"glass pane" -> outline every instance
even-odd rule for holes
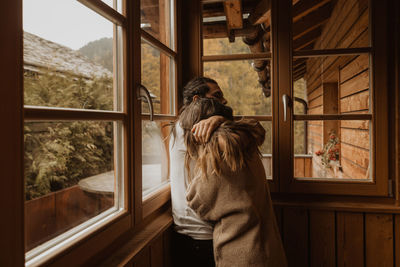
[[[371,113],[370,97],[371,93],[370,86],[370,66],[368,53],[359,55],[343,56],[316,57],[303,59],[295,59],[293,63],[293,91],[295,98],[295,114],[338,114],[361,113]]]
[[[260,123],[266,131],[265,140],[263,144],[260,148],[260,152],[262,153],[262,160],[265,170],[267,178],[267,179],[272,180],[272,173],[273,175],[272,168],[272,125],[271,121],[260,121]]]
[[[293,50],[299,50],[322,49],[346,48],[367,47],[370,45],[369,40],[369,12],[368,1],[349,0],[329,1],[324,1],[322,5],[320,1],[311,1],[302,0],[298,1],[293,1],[294,5],[292,9],[293,19]]]
[[[371,156],[372,125],[370,121],[366,120],[345,120],[341,121],[294,121],[294,176],[297,178],[326,178],[346,180],[362,179],[363,180],[370,180],[372,171]]]
[[[143,197],[144,197],[155,191],[164,185],[169,182],[168,171],[169,166],[168,161],[168,139],[170,127],[163,127],[169,124],[167,123],[152,121],[142,121],[142,193]]]
[[[173,50],[175,50],[174,37],[174,12],[175,0],[141,0],[141,28],[150,34],[164,44]]]
[[[271,18],[269,13],[254,25],[251,21],[255,20],[250,14],[255,5],[254,1],[230,2],[225,5],[222,1],[203,4],[202,14],[203,16],[203,25],[202,29],[203,37],[203,55],[254,53],[271,52],[271,37],[270,30]]]
[[[208,62],[204,63],[204,75],[216,80],[221,88],[228,103],[233,109],[234,115],[271,115],[272,106],[271,97],[271,76],[269,66],[270,61],[266,61],[266,66],[265,70],[258,72],[253,69],[253,60],[247,60],[243,61]]]
[[[122,0],[100,0],[105,3],[119,12],[122,13]]]
[[[24,10],[24,101],[24,105],[106,110],[113,110],[117,109],[119,99],[113,95],[120,95],[114,87],[117,70],[113,67],[114,57],[118,56],[113,51],[113,39],[114,25],[110,22],[81,4],[77,1],[62,0],[58,1],[46,0],[33,1],[29,0],[24,0],[23,4]]]
[[[146,42],[142,40],[141,51],[141,75],[142,83],[148,90],[152,99],[154,111],[155,114],[175,114],[174,93],[175,69],[174,62],[171,58]],[[149,113],[149,107],[146,101],[142,101],[142,113]]]
[[[25,160],[24,164],[25,184],[25,228],[26,252],[45,242],[90,219],[112,207],[122,207],[123,203],[118,203],[118,193],[116,189],[120,185],[117,178],[122,175],[120,167],[122,163],[120,157],[122,150],[117,139],[121,141],[121,124],[115,122],[97,121],[76,121],[72,122],[56,121],[43,121],[39,122],[25,122],[24,131]]]

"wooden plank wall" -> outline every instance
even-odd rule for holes
[[[400,266],[400,214],[382,213],[350,212],[346,211],[297,208],[296,207],[275,207],[277,217],[288,261],[290,266],[358,266]]]
[[[327,266],[376,267],[394,266],[400,267],[400,214],[384,213],[355,212],[336,210],[312,209],[284,206],[275,206],[275,212],[277,220],[289,265],[289,267]],[[136,267],[148,267],[171,266],[171,231],[171,227],[145,247],[128,263],[123,266]]]
[[[324,97],[324,83],[337,83],[339,87],[338,111],[343,114],[368,112],[370,95],[369,87],[369,55],[363,55],[359,56],[338,56],[312,58],[307,61],[307,72],[305,76],[307,83],[307,91],[309,107],[308,114],[323,114]],[[325,25],[320,37],[315,44],[314,49],[352,48],[369,46],[369,33],[368,29],[369,13],[368,0],[338,0],[330,18]],[[360,179],[369,177],[369,152],[370,148],[369,141],[369,126],[367,121],[341,121],[338,134],[341,140],[341,164],[343,168],[343,173],[339,173],[341,177],[355,178]],[[320,121],[309,121],[308,126],[308,151],[312,153],[322,149],[324,142],[324,123]],[[319,163],[313,161],[315,167]]]

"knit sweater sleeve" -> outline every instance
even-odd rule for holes
[[[204,178],[198,177],[192,180],[187,191],[186,197],[188,202],[188,206],[194,210],[200,217],[202,219],[208,221],[218,221],[219,217],[216,207],[218,201],[217,200],[219,192],[218,192],[221,185],[220,183],[221,181],[215,176],[211,176]]]

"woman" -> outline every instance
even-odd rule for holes
[[[266,177],[257,146],[258,137],[256,132],[252,131],[256,122],[247,120],[233,121],[231,109],[212,99],[206,98],[200,98],[193,102],[184,110],[180,116],[181,125],[184,131],[184,138],[187,149],[185,161],[187,169],[193,168],[189,163],[195,160],[195,172],[187,172],[199,174],[191,178],[191,182],[187,192],[188,205],[204,220],[214,224],[213,239],[215,261],[217,266],[286,266],[286,260],[279,234],[266,181]],[[201,144],[196,143],[191,130],[194,124],[213,115],[224,116],[227,120],[216,129],[207,143]]]

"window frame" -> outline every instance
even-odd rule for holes
[[[271,0],[272,48],[271,53],[216,55],[201,55],[201,62],[253,59],[271,59],[272,65],[272,88],[278,88],[271,91],[272,103],[272,114],[268,120],[272,120],[272,145],[273,151],[272,158],[273,180],[269,181],[271,192],[294,193],[302,193],[363,196],[385,196],[390,197],[392,193],[389,188],[391,182],[389,178],[388,141],[388,112],[386,108],[388,103],[387,66],[387,22],[376,18],[386,17],[387,0],[380,4],[375,0],[369,0],[369,12],[370,46],[359,48],[347,48],[319,50],[292,51],[292,19],[291,12],[292,0]],[[292,89],[292,60],[296,58],[335,55],[343,55],[364,54],[369,52],[371,61],[370,70],[371,79],[370,92],[372,102],[371,106],[372,114],[309,115],[293,114],[293,108],[288,108],[288,122],[283,121],[283,112],[282,97],[284,93],[294,100]],[[301,179],[294,179],[294,163],[293,144],[294,130],[293,123],[295,118],[297,122],[305,119],[320,120],[353,120],[358,119],[369,120],[373,123],[371,139],[371,155],[373,167],[372,182],[337,181]],[[258,119],[262,121],[267,118],[257,116],[240,116]],[[280,168],[280,163],[284,163],[284,168]],[[380,88],[379,93],[373,88]]]
[[[369,0],[369,11],[370,47],[318,50],[292,51],[292,23],[291,12],[292,4],[290,0],[272,2],[272,11],[280,19],[274,24],[278,25],[275,32],[275,45],[280,47],[279,52],[274,55],[279,61],[278,72],[279,86],[279,95],[276,101],[279,106],[279,126],[280,132],[278,141],[282,149],[279,155],[279,162],[284,162],[288,160],[292,163],[280,169],[279,178],[281,183],[280,191],[290,193],[301,193],[366,196],[389,196],[393,193],[389,191],[389,181],[388,140],[388,118],[387,105],[388,101],[387,70],[387,53],[386,49],[387,31],[387,25],[386,20],[380,20],[375,18],[381,18],[386,16],[387,1],[378,4],[376,0]],[[292,59],[302,57],[337,55],[363,54],[370,53],[371,64],[370,69],[371,81],[370,85],[371,105],[372,114],[354,115],[350,114],[326,115],[293,115],[293,108],[289,108],[289,122],[283,122],[283,108],[280,100],[285,93],[292,99]],[[304,120],[308,118],[320,120],[324,119],[333,120],[351,120],[358,119],[371,120],[373,126],[371,140],[371,157],[373,166],[372,181],[368,182],[352,181],[329,181],[325,180],[313,181],[309,179],[294,179],[293,128],[294,119]],[[374,88],[380,88],[379,93]],[[281,32],[291,33],[285,35]]]
[[[133,116],[131,106],[136,104],[132,99],[131,77],[130,72],[132,65],[133,58],[129,45],[133,39],[139,38],[133,29],[131,18],[139,15],[134,13],[136,9],[132,7],[130,1],[122,0],[122,15],[102,1],[88,0],[78,0],[83,4],[95,12],[113,23],[116,30],[116,25],[121,26],[122,52],[121,62],[117,62],[114,58],[114,64],[122,65],[122,72],[118,75],[123,77],[123,81],[120,85],[124,97],[121,111],[109,111],[87,110],[60,108],[50,108],[26,106],[21,108],[25,120],[61,120],[66,121],[103,120],[118,121],[124,125],[122,152],[124,159],[124,165],[122,171],[124,178],[123,183],[124,193],[123,191],[124,211],[116,212],[113,217],[103,222],[92,231],[88,233],[79,233],[78,239],[71,242],[56,252],[33,263],[34,264],[57,264],[80,265],[85,262],[94,257],[121,236],[133,230],[133,223],[135,220],[135,205],[132,204],[133,192],[130,182],[135,179],[132,173],[132,168],[128,165],[133,157],[130,148],[134,136],[132,132]],[[20,13],[19,30],[17,31],[22,43],[22,0],[17,0],[18,5],[14,8]],[[18,92],[23,96],[22,68],[23,64],[21,63],[18,70],[20,74]],[[23,52],[22,44],[17,54],[22,58]],[[22,247],[23,258],[25,258],[25,251]],[[114,79],[114,85],[119,82]],[[23,165],[23,155],[20,159]],[[107,240],[107,242],[100,242],[100,240]],[[22,174],[21,181],[25,180]],[[114,43],[116,37],[114,30]],[[21,220],[23,226],[25,220]],[[25,204],[22,199],[22,206]]]
[[[173,99],[171,114],[153,114],[153,121],[170,122],[176,121],[178,117],[178,94],[180,54],[178,52],[180,47],[179,44],[177,21],[178,23],[177,14],[177,0],[167,0],[171,2],[171,27],[174,28],[170,30],[174,33],[172,36],[173,40],[172,41],[173,47],[171,48],[144,30],[140,29],[139,49],[136,50],[141,51],[141,41],[142,39],[155,49],[157,49],[161,53],[173,60],[174,68],[174,72],[172,78],[174,81],[170,90],[174,90],[171,95]],[[140,155],[140,162],[136,160],[136,167],[141,181],[136,181],[141,187],[137,186],[135,192],[136,200],[141,203],[141,207],[140,222],[144,220],[153,212],[165,205],[170,199],[170,184],[168,183],[147,195],[143,199],[142,194],[142,161]],[[150,114],[142,114],[140,110],[141,122],[146,121],[150,120]],[[141,139],[136,144],[141,154],[142,148]],[[139,124],[137,130],[141,137],[141,123]],[[140,85],[142,80],[140,71],[138,80]],[[141,60],[138,67],[141,68]],[[168,159],[168,166],[169,164],[169,157]],[[166,148],[168,152],[168,147],[166,147]],[[140,102],[139,105],[141,107]]]

